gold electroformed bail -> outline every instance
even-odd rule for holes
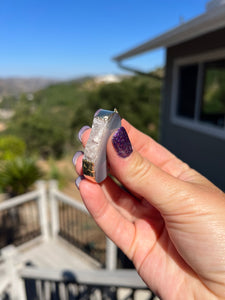
[[[83,159],[82,163],[83,171],[84,174],[93,178],[95,178],[95,176],[94,163],[87,160],[88,159]]]

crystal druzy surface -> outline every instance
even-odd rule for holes
[[[84,151],[83,166],[83,172],[86,177],[91,180],[99,183],[105,179],[107,175],[106,147],[108,139],[114,130],[121,127],[121,119],[117,111],[117,110],[112,111],[100,109],[96,113],[93,120],[91,132]]]

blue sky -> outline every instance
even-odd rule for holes
[[[101,75],[111,73],[121,73],[121,71],[112,60],[112,57],[164,32],[178,25],[181,19],[187,21],[205,12],[205,5],[207,0],[118,0],[111,1],[104,0],[53,0],[0,0],[0,77],[18,76],[23,77],[32,77],[36,76],[60,78],[60,79],[73,78],[85,75]],[[163,51],[157,51],[150,54],[139,56],[129,63],[145,71],[163,64],[164,55]]]

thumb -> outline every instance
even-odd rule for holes
[[[126,131],[124,127],[120,127],[113,135],[111,141],[109,141],[107,148],[108,159],[113,175],[127,188],[136,195],[144,198],[163,214],[173,214],[182,210],[187,206],[181,199],[188,199],[190,184],[179,179],[169,174],[153,164],[149,160],[133,149]]]

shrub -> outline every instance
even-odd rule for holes
[[[37,166],[35,161],[31,158],[18,157],[10,161],[6,161],[1,164],[0,169],[0,185],[3,191],[7,193],[12,197],[18,195],[28,192],[31,187],[34,183],[36,181],[42,177],[42,174],[40,170]]]
[[[25,152],[26,147],[24,141],[21,139],[15,136],[11,135],[5,135],[0,138],[0,160],[11,160],[18,156],[23,156]]]

